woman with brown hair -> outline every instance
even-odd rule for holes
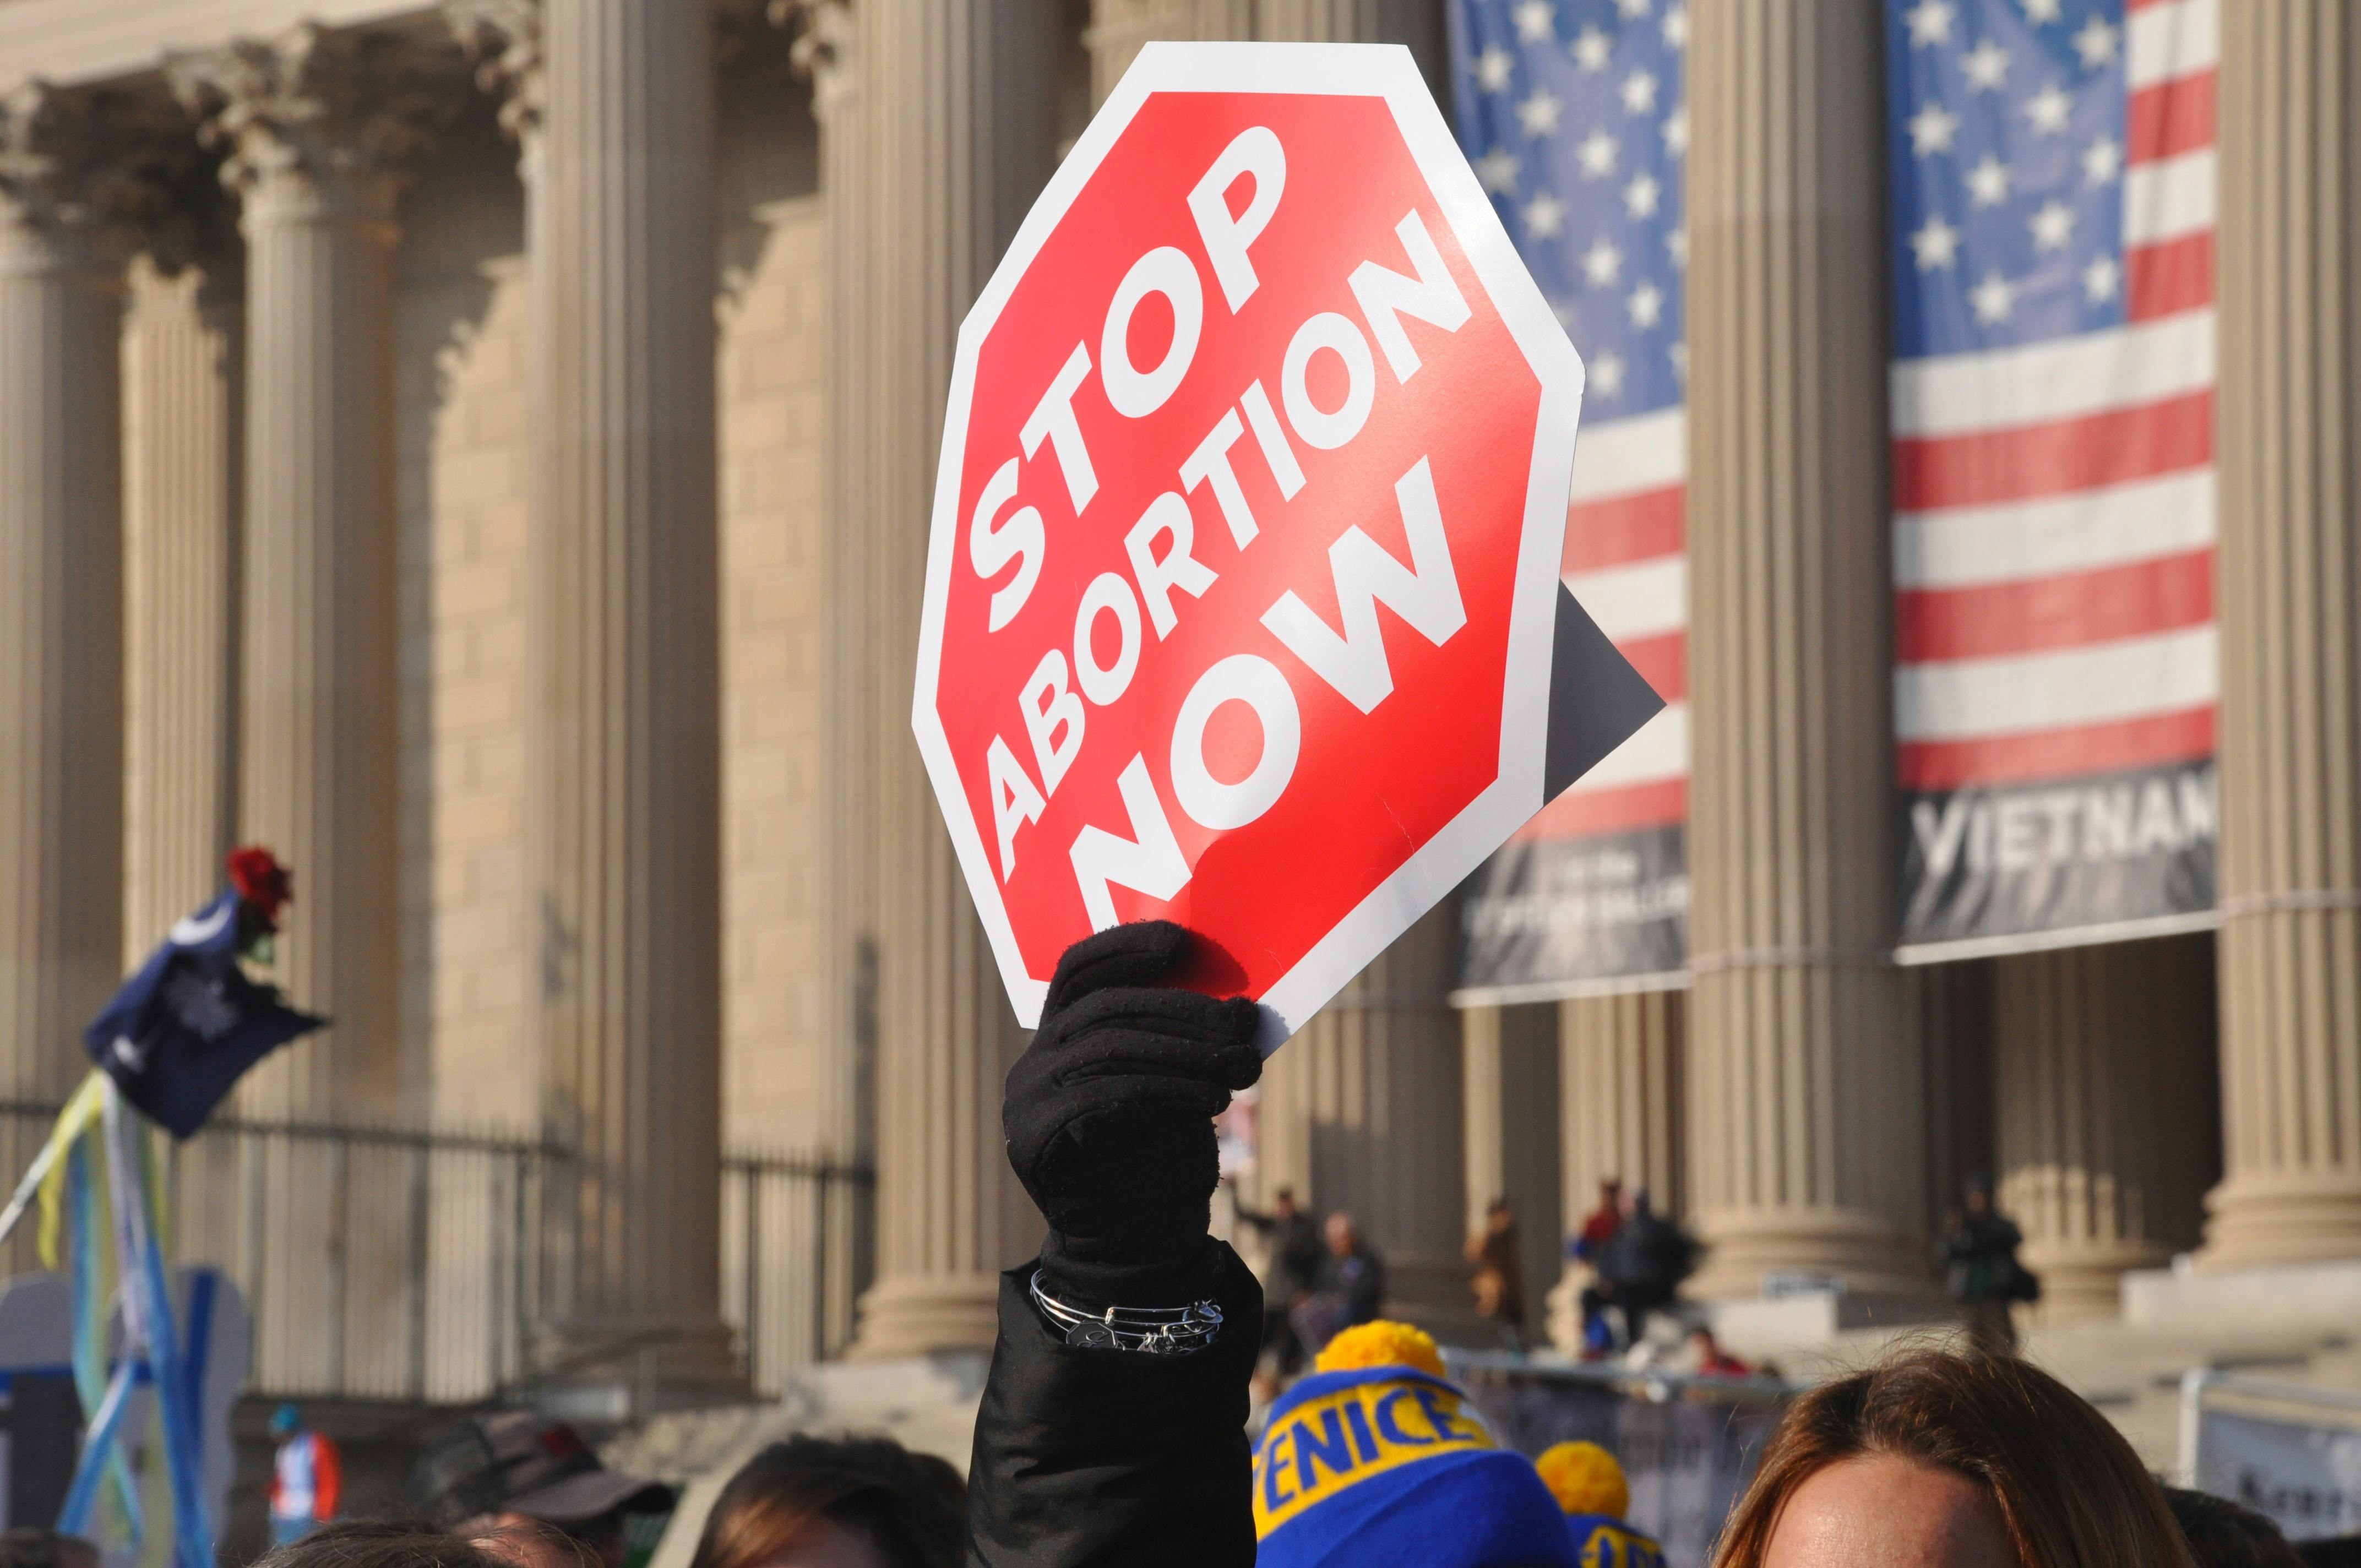
[[[1755,1480],[1734,1510],[1713,1561],[1719,1568],[2193,1568],[2187,1548],[2159,1487],[2110,1422],[2056,1379],[2019,1360],[1980,1353],[1921,1350],[1811,1391],[1791,1408],[1771,1437]]]
[[[959,1568],[965,1543],[965,1487],[957,1471],[939,1458],[912,1453],[888,1438],[827,1439],[800,1435],[764,1448],[726,1484],[707,1520],[690,1568]]]

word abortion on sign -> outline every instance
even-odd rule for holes
[[[1258,998],[1273,1047],[1544,803],[1547,787],[1594,762],[1653,711],[1653,697],[1556,586],[1582,373],[1576,357],[1517,258],[1404,49],[1367,46],[1148,45],[1045,191],[960,333],[936,492],[913,724],[964,872],[1021,1020],[1033,1023],[1058,956],[1075,938],[1126,919],[1172,917],[1204,938],[1196,984]]]

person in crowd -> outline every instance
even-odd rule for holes
[[[1341,1212],[1330,1215],[1323,1225],[1324,1254],[1311,1294],[1293,1311],[1294,1331],[1308,1349],[1316,1350],[1344,1329],[1376,1320],[1381,1310],[1387,1284],[1383,1259],[1362,1235],[1352,1214]]]
[[[1598,1258],[1613,1239],[1621,1223],[1621,1180],[1610,1176],[1599,1181],[1599,1201],[1567,1244],[1566,1252],[1569,1258],[1590,1266],[1593,1277],[1578,1297],[1583,1359],[1600,1357],[1613,1348],[1613,1335],[1602,1311],[1609,1291],[1597,1274]]]
[[[1257,1006],[1170,986],[1187,965],[1194,938],[1178,925],[1148,921],[1104,930],[1069,948],[1053,972],[1036,1034],[1007,1078],[1003,1118],[1011,1168],[1048,1223],[1040,1255],[1001,1277],[997,1340],[979,1409],[969,1479],[969,1554],[978,1568],[1249,1568],[1257,1555],[1246,1421],[1263,1308],[1260,1286],[1230,1248],[1206,1233],[1219,1164],[1212,1117],[1261,1073]]]
[[[496,1524],[476,1521],[465,1533],[473,1545],[507,1568],[600,1568],[600,1555],[593,1547],[553,1525],[516,1516]]]
[[[1274,1193],[1271,1211],[1258,1213],[1239,1205],[1236,1216],[1269,1239],[1271,1260],[1264,1288],[1265,1304],[1261,1351],[1280,1376],[1291,1376],[1300,1367],[1307,1353],[1292,1328],[1290,1314],[1310,1294],[1325,1255],[1321,1221],[1300,1207],[1290,1188],[1281,1187]]]
[[[99,1568],[100,1557],[92,1543],[79,1537],[62,1534],[46,1528],[21,1526],[0,1530],[0,1568]]]
[[[1973,1174],[1963,1183],[1961,1205],[1947,1213],[1946,1229],[1938,1251],[1950,1299],[1959,1304],[1972,1343],[1990,1354],[2013,1354],[2017,1343],[2012,1304],[2038,1299],[2038,1280],[2018,1261],[2017,1253],[2023,1240],[2020,1229],[1995,1208],[1989,1179]]]
[[[1621,1223],[1621,1182],[1619,1177],[1609,1177],[1598,1182],[1599,1201],[1586,1218],[1567,1246],[1568,1255],[1577,1261],[1594,1263],[1601,1251],[1613,1238]]]
[[[622,1568],[674,1506],[674,1492],[664,1484],[607,1469],[572,1427],[525,1409],[478,1415],[437,1435],[412,1469],[411,1501],[436,1524],[532,1568],[543,1568],[544,1548],[555,1542],[579,1551],[589,1568]]]
[[[2196,1568],[2304,1568],[2305,1561],[2272,1520],[2235,1502],[2202,1492],[2182,1488],[2166,1488],[2166,1498],[2187,1542]]]
[[[961,1568],[965,1544],[965,1484],[955,1469],[939,1458],[912,1453],[890,1439],[797,1436],[764,1448],[731,1478],[714,1503],[691,1561],[691,1568]]]
[[[1567,1519],[1532,1461],[1498,1444],[1445,1374],[1434,1340],[1409,1324],[1377,1320],[1341,1332],[1319,1354],[1312,1374],[1296,1383],[1270,1410],[1251,1475],[1257,1542],[1255,1568],[1579,1568],[1584,1562]]]
[[[1584,1568],[1665,1568],[1660,1543],[1630,1526],[1626,1519],[1630,1505],[1629,1484],[1620,1463],[1609,1450],[1592,1441],[1557,1442],[1536,1458],[1536,1469],[1566,1517]]]
[[[282,1545],[301,1538],[338,1518],[342,1491],[341,1450],[329,1436],[305,1426],[297,1405],[283,1402],[274,1411],[268,1425],[276,1445],[271,1473],[265,1485],[273,1544]]]
[[[1741,1377],[1752,1376],[1754,1368],[1743,1360],[1728,1353],[1719,1343],[1711,1328],[1700,1323],[1691,1330],[1686,1340],[1687,1352],[1694,1364],[1692,1369],[1698,1376]]]
[[[508,1562],[466,1538],[407,1520],[346,1520],[330,1524],[276,1548],[258,1560],[254,1568],[511,1568]]]
[[[1465,1251],[1471,1268],[1470,1284],[1478,1314],[1491,1325],[1503,1348],[1516,1352],[1523,1348],[1524,1288],[1514,1207],[1505,1196],[1495,1196],[1487,1206],[1483,1225],[1467,1238]]]
[[[2162,1490],[2111,1422],[2053,1377],[2019,1360],[1982,1352],[1920,1349],[1811,1390],[1790,1406],[1766,1443],[1759,1468],[1716,1546],[1715,1568],[2195,1568]]]
[[[1624,1319],[1626,1345],[1636,1348],[1645,1343],[1649,1317],[1670,1310],[1677,1300],[1680,1285],[1695,1268],[1697,1247],[1680,1226],[1655,1212],[1645,1189],[1636,1189],[1621,1196],[1621,1212],[1617,1231],[1597,1259],[1598,1282],[1585,1292],[1585,1316],[1605,1304],[1614,1304]]]

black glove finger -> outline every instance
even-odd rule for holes
[[[1119,1119],[1144,1127],[1196,1127],[1207,1124],[1230,1102],[1231,1091],[1203,1079],[1141,1072],[1088,1080],[1025,1102],[1012,1096],[1004,1113],[1004,1127],[1011,1159],[1020,1177],[1074,1127],[1084,1124],[1104,1125]]]
[[[1245,998],[1217,998],[1190,990],[1113,986],[1087,993],[1053,1015],[1047,1015],[1034,1043],[1061,1049],[1110,1028],[1169,1035],[1211,1043],[1254,1039],[1260,1025],[1259,1008]]]
[[[1232,1093],[1258,1080],[1262,1059],[1251,1041],[1208,1043],[1126,1032],[1091,1036],[1086,1049],[1031,1049],[1011,1069],[1004,1099],[1004,1124],[1014,1154],[1037,1144],[1056,1127],[1082,1112],[1130,1101],[1151,1106],[1173,1098],[1170,1086],[1186,1083],[1192,1089],[1181,1101],[1192,1107],[1199,1099],[1213,1102],[1216,1112]]]
[[[1082,1076],[1124,1070],[1133,1063],[1197,1074],[1240,1090],[1259,1079],[1261,1058],[1255,1040],[1258,1009],[1243,1001],[1222,1003],[1200,997],[1182,1008],[1158,1007],[1143,1012],[1114,1006],[1099,1009],[1097,997],[1083,1003],[1093,1014],[1087,1028],[1038,1035],[1011,1070],[1006,1088],[1010,1095],[1038,1096]],[[1118,992],[1104,995],[1160,995],[1166,993]]]
[[[1259,1080],[1264,1060],[1251,1039],[1202,1041],[1129,1031],[1093,1036],[1093,1050],[1070,1056],[1052,1052],[1047,1062],[1054,1086],[1064,1088],[1094,1080],[1119,1079],[1126,1075],[1159,1073],[1195,1080],[1231,1093],[1251,1086]]]
[[[1047,992],[1042,1015],[1045,1024],[1082,997],[1107,986],[1147,986],[1170,976],[1185,962],[1193,947],[1193,938],[1184,927],[1170,921],[1145,921],[1115,926],[1073,944],[1060,957]]]

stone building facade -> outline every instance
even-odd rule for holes
[[[988,1343],[995,1270],[1027,1255],[1039,1226],[1001,1159],[999,1082],[1020,1043],[906,729],[927,505],[954,329],[1038,188],[1142,42],[1162,37],[1406,42],[1445,93],[1439,0],[0,0],[0,1099],[55,1100],[81,1070],[70,1042],[127,962],[213,887],[225,846],[267,841],[298,874],[280,981],[336,1025],[253,1074],[239,1108],[256,1118],[506,1130],[559,1140],[580,1158],[547,1345],[659,1344],[667,1378],[720,1384],[736,1376],[719,1297],[719,1149],[760,1144],[875,1165],[874,1216],[847,1215],[839,1337],[871,1356]],[[1602,1175],[1647,1179],[1713,1244],[1702,1291],[1734,1298],[1798,1269],[1876,1295],[1924,1293],[1928,1227],[1963,1170],[1994,1169],[2063,1310],[2107,1310],[2120,1274],[2186,1251],[2224,1270],[2361,1260],[2361,479],[2350,434],[2361,364],[2361,21],[2334,0],[2246,0],[2224,7],[2220,82],[2223,919],[2220,933],[1906,971],[1894,968],[1884,337],[1878,0],[1691,0],[1692,980],[1686,991],[1455,1013],[1451,910],[1417,926],[1271,1063],[1251,1197],[1282,1184],[1355,1214],[1392,1257],[1401,1311],[1455,1321],[1464,1225],[1494,1190],[1523,1200],[1541,1273]]]

